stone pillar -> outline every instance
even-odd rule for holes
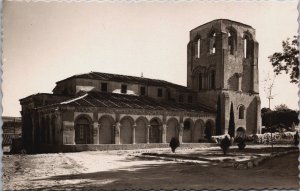
[[[167,129],[167,125],[164,123],[162,127],[162,143],[166,143],[166,135]]]
[[[134,123],[134,125],[132,127],[132,144],[135,144],[136,140],[135,142],[135,133],[136,127],[136,123]]]
[[[93,112],[93,128],[92,126],[93,132],[93,144],[99,144],[99,132],[101,127],[100,126],[98,120],[98,112],[94,111],[96,112]]]
[[[183,122],[180,122],[179,131],[179,135],[178,139],[179,137],[179,142],[182,143],[183,136],[183,132],[184,124]]]
[[[146,143],[149,144],[150,138],[150,131],[149,133],[151,125],[147,125],[146,134]]]
[[[256,112],[256,116],[257,114],[256,119],[257,122],[255,132],[254,130],[253,134],[259,133],[257,134],[261,134],[261,124],[262,126],[261,121],[261,101],[259,96],[256,96],[256,105],[257,103]]]
[[[93,144],[99,144],[99,132],[101,127],[98,122],[99,121],[94,121],[93,126]]]
[[[56,131],[58,135],[57,137],[56,135],[57,143],[61,145],[63,144],[63,140],[60,138],[64,137],[62,136],[63,132],[62,123],[62,116],[60,115],[63,115],[59,112],[56,112],[56,119],[55,123]]]
[[[241,92],[242,90],[242,74],[240,73],[236,73],[237,83],[238,83],[237,86],[237,91]]]
[[[115,132],[115,144],[120,144],[120,122],[116,122],[115,129],[114,134]]]
[[[221,120],[222,134],[228,134],[228,129],[230,113],[230,103],[229,96],[228,92],[224,92],[222,93],[221,104]]]

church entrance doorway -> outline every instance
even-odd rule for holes
[[[91,142],[91,128],[90,123],[88,119],[84,117],[82,117],[78,119],[75,124],[75,143],[78,144],[90,144]]]

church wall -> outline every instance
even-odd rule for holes
[[[194,127],[194,123],[199,120],[203,121],[203,124],[210,120],[215,121],[215,115],[200,114],[185,114],[185,112],[173,113],[168,112],[154,115],[150,114],[138,115],[130,112],[126,113],[102,112],[100,111],[94,112],[76,111],[70,110],[62,113],[62,125],[63,129],[62,144],[75,144],[75,133],[76,119],[82,116],[90,118],[97,116],[96,118],[99,122],[96,126],[98,134],[96,134],[98,142],[93,142],[90,144],[130,144],[149,143],[149,134],[148,130],[150,126],[150,121],[155,118],[159,119],[163,125],[159,127],[161,132],[160,143],[168,143],[172,137],[177,137],[183,142],[199,142],[193,139]],[[185,132],[183,128],[183,123],[186,119],[191,121],[191,127],[190,132]],[[195,132],[201,135],[202,140],[203,136],[204,127],[201,127],[200,132]],[[115,143],[114,138],[119,135],[119,143]],[[118,125],[119,122],[119,134],[115,134],[117,133],[115,129]]]

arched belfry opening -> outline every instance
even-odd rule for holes
[[[208,34],[208,49],[207,49],[209,54],[215,54],[216,52],[216,38],[217,34],[215,30],[216,29],[212,29]]]
[[[230,55],[234,55],[235,52],[237,48],[236,44],[237,42],[237,34],[236,30],[232,27],[228,27],[227,30],[227,36],[228,38],[227,43],[227,47]]]
[[[245,32],[244,34],[243,41],[243,52],[244,58],[251,58],[253,54],[253,40],[252,36],[249,32]]]

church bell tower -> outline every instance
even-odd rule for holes
[[[221,125],[222,133],[228,133],[231,102],[233,105],[236,131],[243,131],[248,134],[260,133],[261,120],[260,111],[260,103],[258,82],[258,43],[255,38],[255,29],[248,25],[234,21],[223,19],[218,19],[202,25],[190,31],[190,40],[187,47],[188,51],[187,66],[187,87],[197,92],[197,102],[216,108],[218,97],[221,99]]]

